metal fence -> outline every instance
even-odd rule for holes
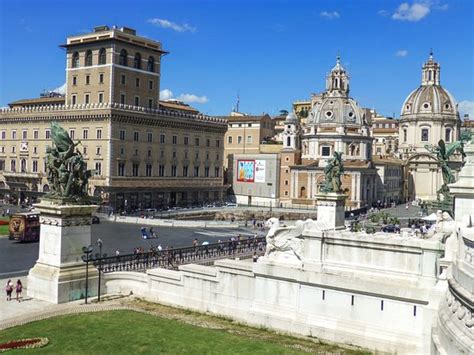
[[[177,270],[179,265],[190,264],[212,265],[215,260],[227,258],[241,258],[239,259],[251,258],[256,251],[260,256],[265,249],[266,243],[265,237],[259,237],[257,238],[250,238],[198,246],[194,247],[178,248],[159,251],[154,251],[109,257],[97,258],[92,261],[94,265],[100,272],[107,273],[121,271],[127,271],[144,272],[148,269],[155,268],[164,268]]]

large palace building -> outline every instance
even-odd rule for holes
[[[44,160],[47,146],[51,145],[50,132],[50,122],[56,121],[69,132],[72,139],[82,141],[78,147],[91,169],[95,169],[95,176],[89,181],[90,194],[102,197],[104,201],[119,210],[176,205],[223,198],[223,175],[224,137],[227,127],[227,120],[188,112],[180,109],[170,109],[169,105],[160,105],[159,97],[161,57],[166,53],[159,42],[138,36],[134,29],[102,26],[95,28],[93,33],[69,37],[63,47],[67,49],[66,94],[62,101],[56,97],[14,102],[11,108],[0,110],[0,196],[21,201],[27,198],[31,201],[49,190],[49,184],[46,178]]]

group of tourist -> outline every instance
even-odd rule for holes
[[[9,279],[6,284],[5,289],[7,297],[7,301],[10,301],[14,290],[16,291],[16,300],[21,303],[22,296],[22,292],[23,288],[22,283],[20,279],[18,279],[16,285],[14,285],[13,280]]]

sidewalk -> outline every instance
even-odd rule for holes
[[[61,304],[54,304],[31,298],[27,296],[27,280],[25,275],[21,279],[23,286],[23,298],[22,302],[16,302],[16,293],[13,292],[11,301],[6,301],[5,285],[9,278],[0,280],[3,294],[0,300],[0,331],[12,327],[56,316],[73,313],[94,312],[108,310],[124,309],[125,307],[116,300],[105,301],[100,303],[85,304],[83,299],[77,301]],[[17,278],[11,278],[14,283],[16,283]],[[96,299],[94,297],[89,300]]]

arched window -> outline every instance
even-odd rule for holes
[[[449,143],[450,141],[451,143],[451,128],[446,128],[445,135],[445,142]]]
[[[139,69],[141,69],[141,57],[140,53],[136,53],[134,59],[134,68]]]
[[[93,51],[89,50],[87,52],[86,50],[85,59],[85,66],[92,66],[92,52]]]
[[[422,142],[426,142],[429,141],[429,130],[428,128],[425,128],[421,129],[421,140]]]
[[[301,187],[300,192],[300,196],[298,197],[302,198],[306,198],[306,189],[303,185],[303,187]]]
[[[72,63],[71,67],[74,68],[80,67],[79,66],[79,54],[78,52],[74,52],[72,58]]]
[[[101,65],[106,64],[106,52],[105,48],[101,48],[99,52],[99,57],[98,64]]]
[[[291,137],[287,137],[287,147],[290,147],[291,145]]]
[[[21,159],[21,172],[24,173],[26,172],[27,168],[27,166],[26,159]]]
[[[124,49],[122,49],[120,53],[119,61],[119,65],[127,66],[128,59],[128,55],[126,50]]]
[[[155,70],[155,63],[153,55],[152,57],[151,55],[148,59],[147,67],[147,71],[154,72]]]

